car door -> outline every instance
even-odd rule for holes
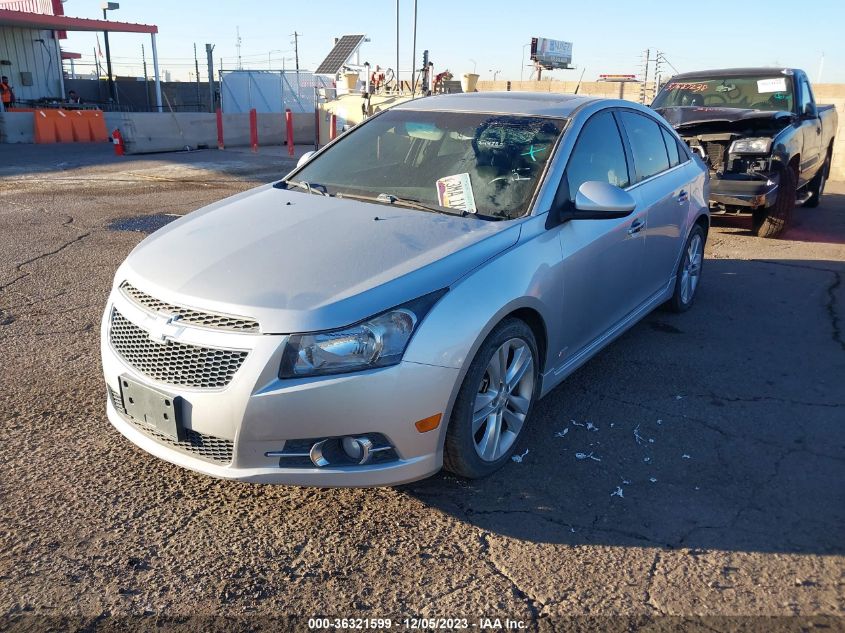
[[[645,246],[642,270],[642,301],[647,300],[664,291],[674,273],[681,246],[683,224],[689,212],[690,200],[690,180],[688,172],[680,162],[680,150],[673,135],[652,117],[632,110],[621,110],[619,115],[626,138],[630,145],[636,174],[636,181],[630,191],[642,208],[646,210],[646,226],[644,230]],[[682,155],[688,160],[686,152]]]
[[[573,219],[558,227],[563,259],[563,310],[561,326],[565,346],[561,355],[562,365],[577,359],[578,355],[615,326],[642,301],[642,290],[638,287],[644,257],[644,235],[641,230],[645,225],[645,209],[638,208],[628,216],[620,219]],[[631,183],[630,168],[618,126],[611,110],[604,110],[593,115],[581,129],[560,185],[559,198],[572,206],[579,187],[587,181],[604,181],[626,189]]]
[[[799,184],[802,185],[813,177],[821,165],[822,128],[821,121],[816,110],[814,98],[808,80],[802,75],[797,83],[799,88],[798,103],[798,111],[801,118],[801,132],[803,139],[801,158]]]

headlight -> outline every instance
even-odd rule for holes
[[[331,331],[291,335],[285,348],[279,373],[279,378],[293,378],[351,372],[394,365],[399,363],[417,327],[428,312],[447,290],[443,289],[424,296],[351,326]]]
[[[729,149],[729,154],[768,154],[771,148],[772,139],[768,138],[750,138],[748,139],[740,139],[733,142]]]

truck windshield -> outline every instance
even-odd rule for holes
[[[664,86],[652,104],[652,108],[687,106],[738,108],[777,111],[793,111],[794,97],[792,77],[782,75],[767,75],[765,76],[697,78],[685,80],[671,81]]]
[[[292,176],[293,181],[320,187],[320,191],[333,196],[359,196],[399,205],[415,202],[419,204],[413,208],[440,207],[502,219],[511,219],[525,215],[542,178],[545,168],[565,125],[565,119],[515,115],[457,112],[421,111],[397,109],[385,112],[350,132]]]

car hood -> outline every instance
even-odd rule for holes
[[[774,111],[750,109],[690,106],[680,106],[676,107],[656,108],[656,111],[660,114],[675,128],[681,128],[688,125],[713,122],[767,124],[776,121],[785,123],[792,118],[792,113],[785,111]]]
[[[495,222],[284,190],[267,185],[210,205],[174,222],[140,242],[118,271],[115,284],[127,281],[156,298],[177,305],[258,319],[262,333],[290,333],[342,327],[453,283],[467,273],[517,242],[521,222]]]

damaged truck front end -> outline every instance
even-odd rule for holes
[[[786,133],[793,122],[793,115],[788,112],[772,112],[738,109],[673,107],[658,110],[675,127],[682,138],[709,168],[711,177],[711,213],[751,214],[754,210],[773,206],[776,202],[781,176],[794,152]]]
[[[712,214],[750,215],[752,232],[762,237],[775,237],[788,226],[796,202],[808,207],[818,206],[830,168],[838,117],[833,106],[817,105],[806,73],[798,69],[741,68],[693,72],[677,75],[663,86],[651,106],[665,118],[708,167],[710,172],[710,202]]]

